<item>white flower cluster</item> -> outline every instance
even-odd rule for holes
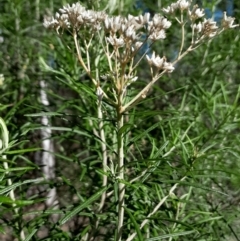
[[[233,24],[235,19],[231,17],[227,17],[226,12],[224,12],[224,18],[223,18],[221,27],[218,27],[216,22],[211,19],[204,19],[199,21],[201,22],[196,23],[196,20],[200,19],[205,16],[204,10],[199,8],[198,5],[194,5],[192,8],[189,0],[179,0],[175,3],[172,3],[171,5],[166,8],[163,8],[163,12],[166,14],[173,15],[178,19],[175,15],[179,9],[182,14],[185,9],[187,12],[187,14],[191,22],[192,22],[191,27],[193,28],[194,32],[198,34],[197,42],[206,38],[211,38],[215,36],[220,32],[223,30],[229,29],[230,28],[234,28],[238,26]],[[180,23],[180,20],[177,21]]]
[[[223,30],[224,30],[236,27],[240,25],[234,25],[234,18],[230,17],[227,17],[226,12],[224,12],[224,17],[222,20],[221,29],[217,26],[216,22],[211,19],[204,19],[203,22],[199,22],[198,24],[193,24],[192,27],[195,32],[199,35],[198,41],[206,37],[207,38],[212,38],[217,35],[217,33]]]
[[[138,38],[140,29],[145,30],[146,34],[150,40],[155,41],[159,39],[164,39],[166,36],[165,30],[169,28],[172,24],[167,19],[157,14],[155,14],[151,21],[149,12],[144,15],[136,16],[128,15],[128,17],[115,16],[113,17],[108,16],[105,12],[98,12],[91,10],[87,10],[79,3],[75,3],[77,4],[68,5],[60,9],[59,8],[59,13],[56,13],[55,17],[44,19],[44,25],[45,27],[54,29],[58,32],[60,28],[65,29],[72,29],[79,30],[83,26],[87,26],[94,30],[101,30],[101,23],[103,22],[105,31],[110,35],[107,39],[110,44],[115,47],[120,48],[125,44],[131,42],[131,43],[135,42]]]
[[[118,63],[124,65],[132,61],[136,53],[143,45],[146,41],[150,40],[152,42],[166,38],[166,31],[172,24],[168,19],[156,13],[151,19],[150,13],[145,13],[144,15],[136,16],[128,15],[127,17],[117,16],[108,16],[105,12],[99,11],[88,10],[79,3],[65,6],[58,11],[54,17],[44,20],[44,27],[55,29],[59,34],[59,29],[67,29],[71,32],[77,32],[82,28],[87,29],[91,32],[102,30],[105,32],[106,44],[112,46],[112,48],[107,48],[108,53],[109,57],[108,56],[109,61],[113,57],[118,60]],[[226,16],[225,12],[221,28],[217,26],[216,22],[211,19],[200,19],[204,17],[204,10],[195,5],[191,8],[191,0],[179,0],[162,10],[166,14],[173,15],[181,25],[183,28],[187,21],[183,19],[183,13],[186,12],[186,15],[190,21],[193,32],[192,44],[198,44],[200,41],[214,37],[223,30],[235,27],[239,25],[234,25],[234,18]],[[155,67],[158,71],[163,70],[171,73],[174,69],[172,64],[167,62],[165,57],[160,57],[153,52],[152,57],[146,56],[148,62],[151,67]],[[126,83],[130,83],[134,81],[134,77],[128,78],[125,75]],[[181,21],[177,16],[177,11],[182,14]],[[193,38],[197,35],[196,39]]]
[[[94,30],[100,30],[101,28],[101,24],[106,17],[106,14],[103,12],[98,12],[91,10],[87,10],[79,3],[75,3],[70,6],[69,4],[60,9],[59,10],[60,13],[56,13],[55,18],[47,19],[47,17],[44,21],[44,26],[47,28],[51,28],[56,29],[57,33],[60,28],[64,29],[68,28],[72,28],[76,30],[78,30],[83,26],[89,26]]]
[[[163,8],[163,11],[167,14],[173,14],[176,10],[180,9],[182,11],[187,10],[190,6],[190,2],[186,0],[179,0],[175,3],[172,3],[171,5],[166,8]]]
[[[197,32],[201,37],[202,38],[206,37],[210,38],[214,37],[217,33],[218,29],[218,25],[217,27],[216,22],[210,19],[204,19],[204,21],[197,24],[193,24],[192,27],[196,33]]]
[[[133,43],[139,47],[141,47],[141,42],[138,41],[141,39],[139,34],[140,30],[146,31],[146,37],[147,35],[149,40],[155,41],[159,39],[164,39],[166,36],[165,30],[171,26],[171,22],[170,22],[165,18],[159,15],[160,14],[155,14],[151,21],[149,12],[144,15],[136,16],[129,15],[125,18],[119,16],[113,17],[107,17],[104,21],[105,30],[110,33],[110,37],[107,38],[108,42],[113,46],[119,48],[123,46],[124,44]]]
[[[153,42],[162,39],[166,39],[166,30],[171,26],[171,22],[159,14],[156,14],[150,19],[150,13],[145,13],[144,15],[136,16],[128,15],[127,17],[115,16],[112,17],[103,12],[98,12],[90,10],[86,10],[80,3],[74,3],[76,4],[68,5],[60,9],[58,13],[56,13],[55,18],[45,19],[44,26],[48,28],[55,29],[59,34],[59,29],[67,29],[71,32],[78,31],[83,27],[87,27],[91,30],[98,30],[103,29],[105,32],[105,36],[107,43],[111,45],[114,50],[124,47],[125,49],[118,56],[119,61],[124,61],[128,62],[133,56],[142,46],[144,42],[149,40]],[[152,56],[152,60],[153,64],[158,70],[163,69],[167,69],[169,73],[174,69],[169,62],[168,64],[164,56],[160,61],[160,56],[155,57],[155,52]],[[125,80],[129,83],[133,82],[134,78],[130,77]]]
[[[165,30],[169,28],[171,26],[171,22],[169,21],[165,18],[161,16],[159,15],[161,14],[155,14],[152,20],[148,22],[148,29],[147,27],[149,34],[149,39],[155,41],[159,39],[164,39],[166,37]]]

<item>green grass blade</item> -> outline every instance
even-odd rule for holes
[[[62,218],[59,222],[60,225],[62,225],[68,221],[70,219],[77,214],[82,210],[87,207],[94,201],[99,198],[102,194],[104,192],[109,188],[107,187],[103,187],[105,188],[100,189],[97,193],[92,196],[79,206],[77,207],[69,213]]]

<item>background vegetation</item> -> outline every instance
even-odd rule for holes
[[[5,77],[0,80],[0,114],[7,126],[10,138],[9,149],[5,152],[7,160],[1,157],[0,172],[0,240],[55,240],[84,240],[85,234],[90,230],[92,240],[114,240],[116,217],[116,195],[108,197],[102,213],[95,212],[100,198],[103,173],[101,165],[102,156],[101,143],[95,131],[98,127],[96,96],[88,78],[80,67],[75,56],[67,47],[72,45],[70,36],[64,42],[42,26],[44,15],[51,15],[67,2],[56,0],[47,1],[7,0],[0,2],[0,73]],[[126,213],[123,240],[127,239],[132,232],[137,231],[136,240],[229,240],[240,240],[240,217],[239,213],[240,193],[240,134],[239,85],[240,81],[239,28],[227,32],[184,58],[173,73],[160,79],[151,91],[150,95],[129,114],[129,136],[125,147],[127,176],[126,185]],[[43,179],[41,121],[43,117],[42,111],[51,119],[52,132],[51,139],[54,144],[54,156],[56,161],[54,169],[55,176],[50,179]],[[142,12],[137,3],[130,1],[99,1],[83,1],[88,8],[105,9],[112,14],[138,14]],[[170,59],[174,57],[179,37],[178,29],[172,25],[168,40],[152,46],[160,55],[164,54]],[[104,124],[110,156],[114,153],[114,141],[116,118],[111,109],[106,106]],[[150,73],[144,62],[139,68],[139,79],[137,84],[131,87],[132,93],[149,80]],[[172,2],[167,0],[150,3],[144,1],[144,6],[152,13]],[[140,230],[140,225],[145,218],[163,198],[167,198],[160,209],[149,220],[149,224]],[[57,202],[51,206],[47,206],[44,200],[50,189],[57,190]],[[222,1],[202,1],[200,4],[214,10],[216,6],[223,9],[226,3]],[[40,89],[46,90],[49,102],[48,106],[43,104],[40,98]],[[233,15],[240,20],[240,4],[236,1]],[[110,187],[114,190],[117,181],[109,169]],[[17,201],[12,201],[9,197],[10,190],[14,190]],[[99,55],[97,47],[91,53],[92,59],[96,59]],[[40,83],[41,79],[47,83],[47,88],[41,88]],[[5,160],[11,168],[7,171],[3,164]],[[45,62],[54,69],[46,69]],[[174,192],[169,191],[176,185]],[[23,239],[22,229],[26,235]],[[101,66],[104,72],[104,61]],[[9,178],[13,183],[9,185]]]

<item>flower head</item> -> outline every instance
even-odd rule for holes
[[[171,64],[173,63],[170,63],[166,62],[166,58],[165,56],[161,58],[160,57],[159,55],[155,55],[155,53],[154,51],[151,57],[150,57],[147,55],[146,57],[148,62],[150,66],[155,66],[158,70],[163,69],[167,71],[169,73],[171,73],[174,69],[173,65]]]
[[[188,10],[188,14],[191,20],[194,21],[197,19],[202,18],[205,14],[203,9],[198,8],[198,5],[194,5],[192,10]]]
[[[235,18],[229,17],[228,18],[225,11],[224,13],[224,17],[222,21],[222,27],[225,29],[234,28],[240,25],[236,24],[238,25],[233,25]]]
[[[182,11],[188,9],[190,5],[190,3],[186,0],[180,0],[176,3],[178,4],[178,8]]]
[[[217,27],[216,22],[211,19],[204,19],[204,21],[202,23],[202,34],[206,37],[212,38],[213,37],[217,34],[218,26]]]

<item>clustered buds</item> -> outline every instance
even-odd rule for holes
[[[171,22],[167,20],[167,19],[163,17],[159,14],[155,14],[151,21],[148,22],[148,29],[147,27],[149,34],[149,39],[153,40],[154,41],[161,39],[164,39],[166,36],[165,30],[169,28],[171,26]]]

